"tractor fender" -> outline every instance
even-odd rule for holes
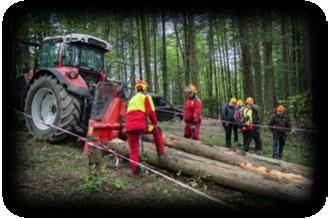
[[[51,68],[41,69],[37,71],[36,71],[31,80],[30,84],[37,78],[41,75],[46,74],[50,74],[54,76],[59,82],[60,83],[66,86],[68,91],[73,94],[80,96],[84,96],[85,97],[90,96],[90,92],[87,84],[83,77],[82,78],[79,74],[77,78],[73,79],[69,77],[66,73],[72,70],[72,68],[66,68],[62,67],[64,68]]]

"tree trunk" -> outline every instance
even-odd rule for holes
[[[267,112],[271,113],[276,103],[275,84],[273,67],[272,48],[272,24],[271,11],[268,11],[264,18],[264,26],[265,34],[264,32],[265,37],[264,44],[264,54],[265,62],[264,60],[265,69],[264,67],[265,77],[265,88],[267,92],[265,97],[266,101]]]
[[[121,39],[120,41],[121,37],[120,33],[121,27],[120,29],[121,25],[121,22],[118,20],[117,19],[116,26],[116,53],[117,59],[121,59]],[[118,64],[117,67],[116,76],[115,73],[114,72],[115,77],[117,77],[118,80],[121,80],[122,72],[122,65]]]
[[[185,11],[183,17],[184,36],[184,40],[185,58],[185,83],[187,86],[190,82],[191,84],[190,69],[190,51],[189,36],[187,16],[187,14]]]
[[[238,150],[234,150],[193,140],[180,137],[167,133],[163,133],[164,144],[169,147],[184,151],[188,153],[196,155],[226,163],[244,168],[250,171],[252,171],[267,177],[277,177],[279,181],[288,179],[297,183],[299,182],[306,183],[306,177],[309,181],[312,178],[313,170],[308,167],[296,164],[270,158],[253,154]],[[153,143],[153,137],[150,135],[145,135],[145,140]]]
[[[305,12],[304,23],[304,48],[305,48],[304,52],[306,69],[306,88],[310,89],[311,91],[312,87],[312,56],[311,37],[311,26],[310,21],[311,17],[307,14]]]
[[[161,12],[162,20],[162,66],[163,84],[163,95],[164,97],[168,97],[168,85],[167,68],[167,59],[166,54],[167,56],[166,47],[166,34],[165,19],[165,15],[163,11]]]
[[[225,56],[223,57],[226,57],[226,70],[227,80],[228,96],[229,98],[232,97],[231,81],[230,66],[229,62],[228,47],[228,43],[227,36],[226,31],[227,33],[226,25],[226,21],[224,17],[223,33],[224,37],[223,41],[224,41]]]
[[[134,87],[136,79],[135,74],[135,48],[133,30],[134,30],[133,19],[132,17],[129,17],[129,29],[130,36],[129,40],[130,54],[130,63],[133,67],[131,69],[130,79],[130,83],[131,87]]]
[[[219,58],[220,68],[220,76],[221,80],[219,81],[223,82],[222,85],[222,95],[224,100],[226,100],[227,96],[226,94],[226,90],[224,74],[224,70],[223,70],[224,68],[222,55],[221,50],[220,36],[219,34],[218,25],[215,25],[216,34],[217,40],[218,51],[217,53]],[[218,73],[218,78],[219,76],[219,71]]]
[[[155,93],[159,94],[159,84],[158,80],[157,63],[157,18],[156,13],[153,17],[153,40],[154,46],[153,44],[153,49],[154,63],[153,61],[154,67],[154,89]]]
[[[209,68],[207,72],[207,77],[205,81],[207,85],[207,96],[211,102],[212,100],[213,102],[213,85],[212,87],[213,81],[213,63],[214,63],[213,59],[214,49],[213,30],[213,18],[212,14],[209,14],[209,27],[207,39],[208,43],[208,57],[209,55],[208,64]],[[212,115],[214,110],[213,107],[215,106],[214,104],[210,104],[209,109],[211,115]]]
[[[229,86],[227,76],[227,67],[225,55],[225,50],[224,41],[221,36],[220,39],[220,44],[221,46],[219,47],[221,63],[222,63],[222,69],[223,67],[222,75],[223,79],[222,79],[225,89],[225,100],[229,99],[230,97]]]
[[[188,14],[188,30],[189,36],[188,34],[189,40],[190,58],[190,71],[192,83],[198,87],[199,87],[198,74],[197,64],[196,51],[196,40],[194,22],[194,16],[190,11]]]
[[[183,85],[182,74],[180,66],[181,66],[180,61],[179,50],[179,46],[176,40],[176,74],[176,76],[177,80],[175,81],[177,84],[177,90],[175,91],[175,95],[173,95],[177,101],[176,105],[177,104],[183,104],[184,100],[183,99],[183,95],[181,95],[181,94],[183,90]]]
[[[145,13],[142,9],[141,18],[141,22],[142,34],[144,53],[144,64],[145,68],[146,80],[149,85],[150,90],[152,87],[151,73],[150,64],[150,48],[149,41],[150,41],[147,29],[147,25],[146,20]]]
[[[253,95],[253,85],[251,69],[251,61],[250,56],[251,58],[250,52],[248,35],[247,34],[246,23],[245,21],[246,17],[243,17],[240,13],[238,16],[238,21],[240,37],[241,51],[242,55],[243,79],[243,85],[244,95],[247,97],[252,97]]]
[[[140,34],[140,17],[138,16],[136,16],[137,34],[137,43],[138,53],[138,57],[139,73],[139,79],[142,80],[143,78],[142,62],[141,47],[140,43],[141,39]]]
[[[289,71],[289,62],[288,45],[288,41],[287,22],[287,18],[285,13],[282,13],[281,18],[281,24],[282,42],[282,63],[283,67],[284,83],[284,92],[285,98],[289,97],[291,94],[291,89]]]
[[[255,21],[252,26],[254,26],[253,29],[250,25],[249,28],[249,33],[252,33],[252,30],[256,36],[255,35],[254,40],[252,40],[253,47],[252,52],[252,61],[255,72],[254,83],[255,81],[255,101],[259,106],[263,106],[262,84],[262,77],[260,49],[260,44],[259,46],[260,40],[258,26],[258,22]]]
[[[238,79],[237,70],[237,49],[236,36],[234,40],[233,50],[233,54],[234,68],[234,94],[235,96],[239,96],[238,93],[237,83]],[[242,99],[240,96],[239,99]]]
[[[297,200],[303,201],[309,198],[309,185],[301,186],[303,185],[297,185],[288,180],[284,183],[275,181],[277,179],[263,177],[262,175],[252,172],[240,167],[194,155],[178,150],[170,148],[166,148],[166,152],[169,156],[163,160],[159,160],[154,144],[144,142],[144,154],[148,163],[154,165],[174,171],[179,171],[188,175],[199,176],[206,180],[210,180],[225,186],[262,196],[276,199],[296,202]],[[125,156],[129,156],[129,147],[127,143],[121,140],[116,139],[109,142],[107,146]]]

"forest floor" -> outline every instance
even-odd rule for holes
[[[211,202],[170,182],[165,179],[145,171],[142,177],[132,176],[128,163],[121,160],[119,170],[113,170],[114,158],[110,155],[105,155],[102,175],[91,180],[88,176],[89,171],[88,156],[82,154],[82,145],[73,140],[60,144],[50,144],[30,136],[22,119],[15,132],[17,135],[15,153],[13,158],[16,165],[13,172],[14,179],[12,187],[16,192],[16,200],[23,203],[32,203],[36,206],[41,206],[46,203],[54,207],[81,206],[91,207],[95,205],[106,206],[111,209],[120,208],[127,206],[139,208],[157,207],[169,209],[175,209],[189,205],[216,207],[216,203]],[[197,177],[192,177],[170,171],[160,170],[178,180],[232,205],[243,211],[253,209],[275,212],[280,208],[280,202],[266,199],[216,184],[212,182],[206,182]],[[309,155],[311,147],[304,144],[296,143],[292,139],[286,145],[284,160],[306,165],[310,165],[311,160]],[[204,122],[202,129],[202,140],[212,144],[223,145],[224,141],[223,129],[216,124]],[[182,135],[183,123],[163,122],[159,124],[163,131]],[[271,134],[264,132],[262,137],[265,156],[270,156],[271,144]]]

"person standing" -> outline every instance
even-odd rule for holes
[[[221,109],[220,112],[222,123],[223,126],[225,131],[225,141],[226,147],[231,147],[231,137],[232,129],[234,130],[234,125],[235,121],[234,119],[235,111],[235,107],[237,100],[236,98],[232,97],[229,102],[230,103],[225,104]],[[237,138],[237,128],[236,130],[236,133],[234,132],[234,139],[235,143],[238,139]]]
[[[156,148],[157,152],[159,158],[164,157],[165,151],[161,129],[157,125],[157,119],[154,104],[151,96],[147,94],[148,84],[142,80],[138,80],[135,85],[135,90],[136,94],[129,100],[127,112],[126,116],[125,129],[127,135],[130,152],[130,160],[137,162],[135,163],[131,162],[130,165],[132,173],[136,175],[140,175],[141,170],[139,165],[137,163],[139,163],[139,141],[142,134],[153,134],[155,141]],[[148,122],[148,118],[150,119],[151,123]]]
[[[184,137],[187,138],[191,138],[200,141],[201,137],[200,138],[201,120],[202,101],[196,96],[197,91],[196,86],[195,86],[191,84],[185,90],[187,94],[184,111],[184,119],[185,123],[184,132]]]
[[[243,105],[243,101],[239,99],[236,104],[236,106],[234,116],[234,120],[236,124],[234,124],[233,129],[235,137],[234,135],[235,142],[233,143],[237,144],[234,146],[241,146],[241,144],[239,142],[238,136],[238,132],[239,128],[241,128],[242,121],[241,120],[241,111],[242,111],[244,106]]]
[[[285,144],[285,140],[287,136],[286,132],[287,133],[291,127],[290,121],[288,117],[285,112],[285,108],[283,105],[279,105],[276,109],[276,113],[272,116],[270,121],[269,126],[273,126],[269,128],[272,131],[273,141],[272,153],[272,157],[276,159],[281,159],[282,157],[283,148]],[[296,131],[293,129],[291,129],[291,134],[292,134]]]
[[[255,143],[255,152],[258,154],[262,154],[262,143],[260,135],[260,128],[259,126],[261,123],[260,113],[259,106],[255,104],[252,104],[252,115],[253,121],[252,138],[254,139]]]
[[[255,143],[255,152],[259,154],[262,152],[262,144],[260,136],[260,127],[257,127],[260,123],[259,109],[257,105],[254,104],[254,100],[251,96],[246,99],[246,106],[243,110],[243,124],[241,128],[241,130],[243,134],[243,150],[247,152],[249,151],[249,149],[252,139],[254,139]]]

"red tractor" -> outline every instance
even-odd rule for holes
[[[98,120],[103,118],[109,105],[113,98],[117,97],[122,101],[117,101],[118,112],[122,111],[125,98],[125,84],[121,82],[113,81],[108,80],[104,69],[104,54],[111,49],[110,45],[105,41],[89,35],[81,34],[71,34],[63,36],[46,37],[41,44],[34,68],[18,78],[18,92],[23,103],[25,112],[34,118],[26,118],[27,125],[30,132],[34,135],[50,141],[57,141],[66,137],[65,133],[46,125],[41,121],[78,133],[86,133],[89,119]],[[122,121],[121,114],[116,116],[115,121]]]

